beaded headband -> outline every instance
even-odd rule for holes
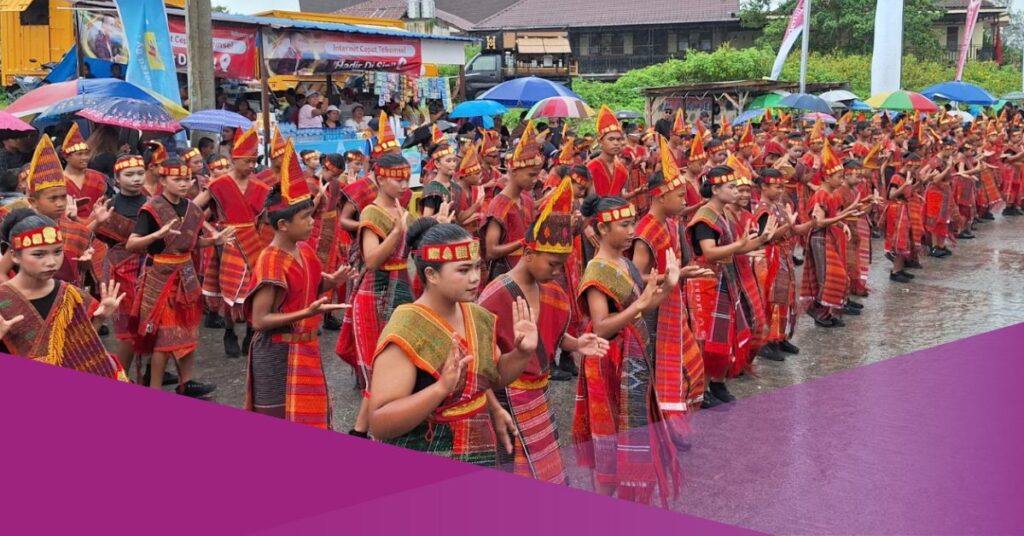
[[[403,166],[399,167],[389,168],[377,167],[375,171],[377,178],[383,178],[395,180],[406,180],[410,179],[412,174],[410,166]]]
[[[569,173],[571,179],[574,183],[585,186],[591,184],[592,179],[586,176],[580,174],[576,172]]]
[[[139,156],[130,156],[118,160],[114,166],[114,172],[117,173],[125,169],[136,167],[144,168],[145,166],[144,159]]]
[[[193,158],[201,155],[199,148],[191,148],[181,154],[181,159],[186,163]]]
[[[479,256],[480,245],[478,240],[472,239],[464,242],[449,244],[430,245],[424,246],[414,252],[418,258],[428,262],[439,262],[444,263],[477,260]]]
[[[653,191],[654,196],[661,196],[671,192],[684,186],[684,182],[681,176],[658,186]]]
[[[217,171],[221,170],[226,169],[230,167],[231,163],[229,159],[225,157],[221,157],[214,160],[208,163],[208,168],[212,171]]]
[[[603,211],[597,213],[597,221],[601,223],[610,223],[624,220],[636,217],[636,212],[635,207],[631,204],[625,206]]]
[[[159,169],[159,174],[168,177],[188,177],[191,175],[191,171],[189,167],[185,165],[161,165]]]
[[[712,185],[720,185],[737,180],[738,178],[735,174],[731,173],[726,174],[713,177],[705,175],[705,179]]]
[[[323,163],[323,167],[327,170],[333,173],[339,173],[339,174],[343,172],[343,170],[334,164],[330,159],[326,159]]]
[[[313,151],[306,154],[303,158],[304,162],[308,164],[311,162],[315,163],[319,162],[322,155],[319,151]]]
[[[455,149],[452,145],[448,144],[444,144],[442,147],[434,151],[431,156],[434,160],[439,160],[449,155],[452,155],[456,153]]]
[[[14,250],[18,251],[33,247],[44,245],[52,245],[62,243],[62,234],[59,228],[52,226],[45,226],[45,227],[29,230],[12,237],[11,244]]]

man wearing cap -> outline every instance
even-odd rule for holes
[[[663,117],[657,120],[655,124],[655,131],[667,139],[671,139],[673,120],[673,109],[669,106],[665,106],[663,109]]]

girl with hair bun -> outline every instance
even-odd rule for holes
[[[645,277],[631,261],[621,255],[633,244],[636,218],[635,208],[623,197],[592,197],[583,202],[582,215],[590,219],[600,245],[596,255],[588,264],[582,277],[578,297],[581,309],[591,319],[586,331],[609,341],[607,356],[585,355],[581,366],[573,428],[573,437],[579,464],[593,471],[595,490],[603,494],[650,504],[657,489],[663,504],[667,504],[669,496],[677,494],[681,481],[681,470],[665,420],[665,415],[654,390],[655,364],[649,345],[649,328],[644,316],[655,312],[678,284],[680,275],[679,262],[674,252],[669,248],[663,275],[655,265]]]
[[[22,207],[8,214],[0,228],[0,235],[18,270],[14,277],[0,285],[0,351],[33,360],[123,381],[127,379],[117,360],[106,351],[96,329],[108,317],[116,311],[124,296],[118,284],[112,281],[100,285],[100,300],[95,300],[80,288],[54,278],[64,260],[63,232],[52,219]]]
[[[362,276],[351,284],[356,289],[351,298],[352,307],[347,313],[336,348],[338,355],[356,369],[358,382],[363,392],[363,399],[351,435],[366,437],[368,427],[367,400],[369,392],[372,359],[381,331],[397,307],[413,300],[407,265],[409,250],[407,244],[407,230],[412,218],[399,201],[407,189],[412,168],[401,154],[383,154],[375,164],[375,173],[379,186],[376,199],[361,212],[352,264],[362,269]]]
[[[479,242],[460,226],[423,217],[409,228],[407,246],[412,249],[417,275],[424,283],[425,291],[417,301],[396,308],[382,333],[372,361],[373,373],[369,402],[370,433],[377,439],[411,449],[429,452],[484,466],[495,466],[497,447],[511,455],[515,424],[507,412],[501,408],[491,390],[510,384],[521,375],[539,345],[536,315],[524,300],[518,300],[512,312],[513,350],[502,355],[496,343],[496,316],[474,302],[481,284]]]
[[[725,380],[743,370],[749,357],[751,330],[749,317],[751,305],[743,296],[734,262],[735,256],[757,249],[769,241],[777,224],[772,217],[761,234],[751,224],[740,229],[726,214],[726,206],[737,202],[739,197],[737,177],[729,166],[715,166],[708,171],[701,186],[701,195],[710,200],[694,214],[686,229],[686,237],[694,251],[697,264],[714,271],[716,276],[712,278],[691,279],[686,283],[694,334],[702,348],[707,386],[701,407],[707,408],[736,400],[726,388]]]

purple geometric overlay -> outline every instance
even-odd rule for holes
[[[332,433],[313,430],[229,408],[92,377],[16,358],[0,357],[0,424],[3,431],[3,469],[0,481],[4,533],[287,534],[618,534],[744,534],[736,525],[763,532],[789,534],[1005,534],[1024,532],[1024,427],[1020,416],[1024,405],[1024,323],[740,400],[727,410],[698,412],[688,442],[694,447],[681,455],[686,482],[671,511],[641,506]],[[574,485],[584,475],[573,469]],[[564,449],[571,467],[571,449]]]

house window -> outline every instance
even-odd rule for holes
[[[622,33],[605,33],[599,35],[601,55],[607,56],[612,55],[618,55],[620,56],[624,54],[624,39]]]
[[[44,26],[49,24],[49,0],[34,0],[25,10],[20,13],[20,23],[22,26],[37,25],[42,25]]]
[[[946,46],[948,50],[957,50],[959,47],[959,27],[955,26],[948,26],[946,29]]]
[[[589,46],[590,42],[590,36],[587,34],[583,34],[579,36],[579,40],[577,49],[580,56],[587,56],[590,54],[590,50]]]
[[[699,37],[699,49],[703,51],[710,51],[713,49],[712,44],[712,32],[707,31],[705,32],[700,32]]]

